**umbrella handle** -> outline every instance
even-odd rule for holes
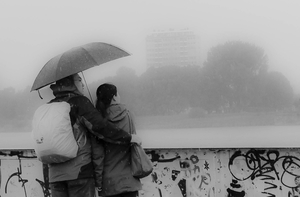
[[[94,104],[91,94],[89,90],[88,85],[84,76],[83,72],[81,70],[81,73],[82,75],[87,88],[87,90],[89,94],[91,101],[93,104],[94,106]]]

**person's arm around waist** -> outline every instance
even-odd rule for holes
[[[102,117],[101,113],[93,106],[89,99],[83,96],[79,96],[77,97],[71,98],[69,102],[73,110],[75,110],[74,113],[78,115],[80,119],[81,122],[83,123],[90,133],[105,141],[113,143],[122,143],[122,144],[131,142],[140,143],[140,139],[136,136],[134,137],[130,134],[125,131],[118,128]]]

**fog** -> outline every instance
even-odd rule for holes
[[[130,82],[130,76],[127,81],[114,78],[106,78],[110,76],[118,76],[117,72],[124,67],[132,69],[137,77],[135,82],[149,84],[142,77],[154,77],[150,71],[147,53],[147,37],[159,32],[176,32],[187,31],[198,37],[197,56],[199,61],[193,65],[201,69],[205,67],[212,68],[212,63],[208,58],[208,53],[215,59],[214,47],[224,52],[222,58],[226,58],[227,44],[231,42],[239,44],[244,43],[241,49],[256,47],[252,50],[262,49],[261,59],[266,60],[268,78],[263,76],[265,89],[261,88],[261,92],[270,91],[268,95],[250,99],[230,100],[228,95],[214,95],[224,100],[213,103],[207,103],[206,95],[213,94],[207,88],[207,80],[198,81],[203,74],[194,78],[188,75],[196,72],[185,71],[181,70],[185,65],[178,68],[159,70],[172,80],[177,81],[183,78],[174,79],[167,74],[177,69],[181,71],[183,77],[201,85],[194,87],[192,96],[186,98],[192,103],[180,109],[173,106],[167,106],[164,112],[156,109],[145,111],[135,108],[137,115],[170,115],[177,110],[181,114],[191,113],[198,116],[208,116],[208,114],[249,111],[249,105],[256,113],[258,108],[273,112],[286,110],[293,115],[292,120],[281,121],[282,125],[289,121],[292,124],[298,124],[298,109],[295,103],[300,93],[300,86],[299,67],[300,57],[298,53],[300,46],[300,2],[295,0],[283,1],[278,0],[252,1],[229,0],[225,1],[181,0],[151,0],[101,1],[75,2],[70,0],[62,1],[41,2],[36,0],[27,1],[0,1],[0,22],[1,26],[0,49],[1,53],[0,64],[2,69],[0,76],[0,90],[2,95],[9,94],[6,98],[1,98],[2,111],[9,111],[9,105],[3,103],[12,100],[7,98],[18,96],[23,97],[26,91],[26,98],[38,98],[36,91],[29,93],[33,82],[39,71],[47,61],[56,55],[74,47],[91,42],[103,42],[113,44],[129,52],[130,56],[113,61],[85,71],[84,75],[93,92],[100,81],[113,80],[118,84],[125,84]],[[275,115],[263,117],[267,123],[251,122],[239,119],[236,126],[274,124],[279,116],[288,119],[286,114]],[[264,103],[269,97],[274,87],[278,87],[282,85],[277,99]],[[26,116],[30,117],[37,106],[33,105]],[[141,128],[152,124],[140,120]],[[129,96],[125,95],[125,101],[130,107]],[[193,96],[201,100],[200,104],[191,99]],[[42,94],[47,95],[48,87],[42,89]],[[209,126],[208,122],[202,122],[201,127]],[[132,90],[122,86],[123,92]],[[181,103],[180,99],[174,97],[174,101]],[[161,95],[157,87],[154,93]],[[232,126],[225,123],[216,126]],[[166,82],[160,87],[169,87]],[[190,93],[182,89],[183,95]],[[241,53],[239,57],[250,55]],[[227,84],[232,90],[233,84]],[[261,86],[253,84],[252,88]],[[193,113],[190,109],[197,109]],[[142,103],[147,100],[138,100]]]
[[[112,71],[106,71],[114,73],[116,69],[112,67],[122,64],[136,69],[138,73],[144,72],[146,68],[145,40],[153,31],[175,29],[173,30],[189,29],[200,37],[200,51],[199,55],[202,63],[206,60],[207,53],[212,47],[230,40],[239,40],[253,43],[263,48],[269,59],[269,68],[283,73],[289,80],[296,92],[300,92],[298,72],[299,57],[298,52],[300,46],[299,37],[300,33],[299,14],[300,3],[296,1],[239,1],[235,0],[225,1],[209,1],[193,0],[183,1],[179,0],[171,1],[167,0],[161,1],[145,1],[130,0],[126,1],[93,1],[89,2],[57,1],[46,2],[34,1],[0,1],[1,43],[0,47],[2,54],[0,61],[2,70],[0,88],[12,87],[22,90],[27,86],[31,86],[35,77],[41,68],[51,57],[72,47],[89,42],[100,41],[114,44],[130,52],[132,56],[123,61],[111,64]],[[90,78],[93,82],[98,76]],[[103,69],[99,71],[99,73],[105,73]]]

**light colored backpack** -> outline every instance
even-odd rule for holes
[[[64,102],[55,102],[43,105],[38,108],[35,112],[33,117],[32,126],[32,135],[34,142],[34,148],[38,159],[45,164],[57,163],[61,163],[69,160],[77,156],[78,149],[78,145],[73,133],[73,129],[71,124],[69,112],[70,112],[70,107],[69,103],[62,101]]]

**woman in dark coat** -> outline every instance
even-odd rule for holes
[[[103,196],[126,197],[136,197],[138,194],[138,190],[141,190],[142,186],[140,180],[132,176],[131,168],[130,163],[130,144],[115,144],[104,142],[102,142],[105,152],[104,157],[103,168],[100,167],[98,172],[96,174],[96,178],[98,173],[100,173],[103,169],[102,177],[102,193]],[[135,127],[132,118],[132,116],[129,111],[123,104],[120,104],[120,98],[115,85],[109,84],[103,84],[98,87],[96,94],[97,96],[96,108],[112,123],[117,127],[131,134],[136,134]],[[96,180],[96,186],[97,184],[97,178]]]

